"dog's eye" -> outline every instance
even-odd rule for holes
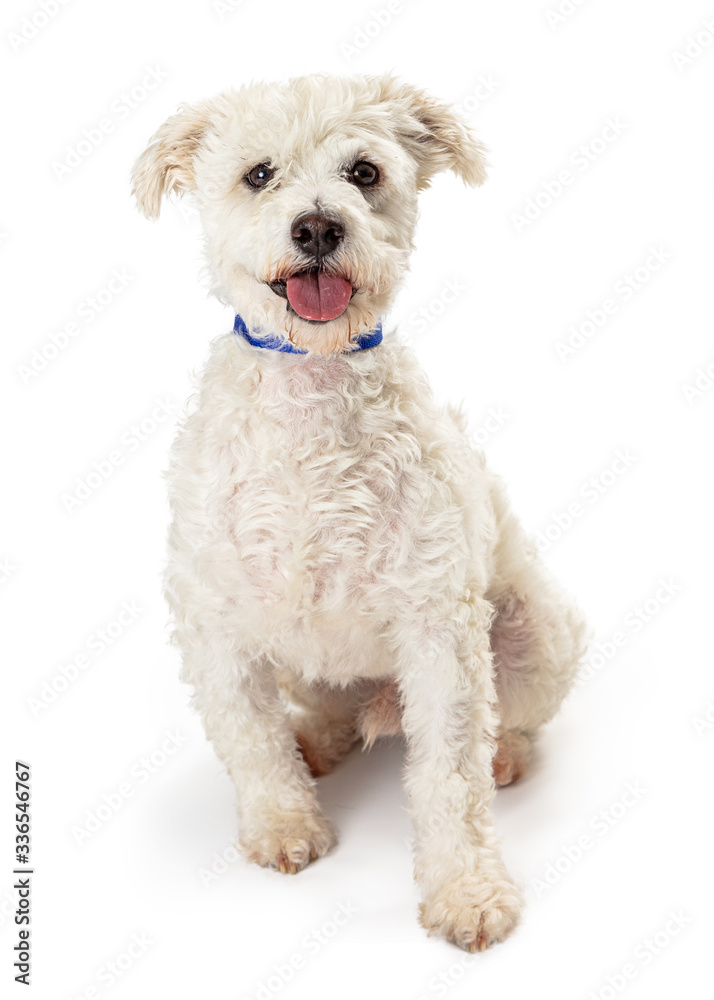
[[[246,181],[251,187],[258,188],[264,187],[274,176],[275,170],[268,163],[262,163],[252,168],[250,172],[246,175]]]
[[[379,172],[376,166],[366,161],[360,161],[353,166],[351,174],[351,180],[358,185],[364,187],[372,186],[378,182],[379,178]]]

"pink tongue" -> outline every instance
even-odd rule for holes
[[[352,292],[351,282],[342,277],[329,275],[323,272],[295,274],[288,279],[286,290],[288,299],[293,309],[304,319],[322,321],[332,320],[340,316],[348,306]]]

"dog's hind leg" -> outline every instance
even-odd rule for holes
[[[294,684],[286,685],[285,690],[291,700],[299,705],[299,709],[292,714],[292,722],[299,747],[314,777],[319,777],[330,772],[358,741],[363,741],[363,749],[368,750],[378,737],[395,735],[401,732],[401,712],[397,683],[393,679],[359,681],[343,689],[321,684],[316,685]]]
[[[314,777],[320,777],[330,772],[335,766],[351,749],[360,737],[358,718],[360,706],[360,694],[357,685],[342,688],[320,683],[311,685],[281,677],[283,691],[297,707],[291,714],[291,722],[296,735],[298,746]]]
[[[521,776],[527,768],[532,742],[539,729],[554,716],[571,687],[585,648],[585,626],[581,614],[545,566],[510,511],[500,482],[495,484],[494,501],[499,517],[499,539],[496,548],[496,570],[487,596],[496,611],[491,627],[491,647],[493,652],[500,721],[497,752],[494,759],[494,774],[499,785],[507,784]]]
[[[522,567],[518,579],[502,592],[490,597],[497,611],[491,627],[491,646],[494,656],[495,680],[499,706],[500,728],[503,757],[514,757],[514,769],[522,771],[529,757],[525,741],[516,739],[516,733],[531,739],[536,732],[555,715],[572,684],[584,647],[584,626],[579,614],[539,565],[533,564],[526,573]]]
[[[359,726],[365,749],[370,749],[376,739],[382,736],[391,736],[399,734],[402,730],[401,705],[397,680],[386,680],[373,683],[362,703],[359,715]]]

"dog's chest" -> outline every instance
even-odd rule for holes
[[[263,604],[287,605],[313,620],[334,621],[369,607],[377,585],[415,572],[422,541],[425,505],[433,488],[416,431],[394,385],[364,376],[347,364],[319,359],[313,365],[301,364],[290,371],[272,370],[261,379],[243,443],[234,449],[236,459],[229,505],[230,530],[251,595]]]

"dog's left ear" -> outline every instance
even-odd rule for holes
[[[171,192],[181,195],[196,188],[194,170],[195,160],[216,111],[213,101],[204,101],[191,105],[184,105],[159,128],[150,140],[148,146],[135,163],[132,174],[132,190],[140,210],[147,218],[158,219],[163,196]]]
[[[437,101],[423,91],[388,77],[382,80],[382,100],[393,104],[397,115],[400,137],[419,165],[418,190],[429,186],[432,177],[440,171],[450,169],[468,185],[481,185],[487,178],[486,148],[473,134],[464,121],[448,106]]]

